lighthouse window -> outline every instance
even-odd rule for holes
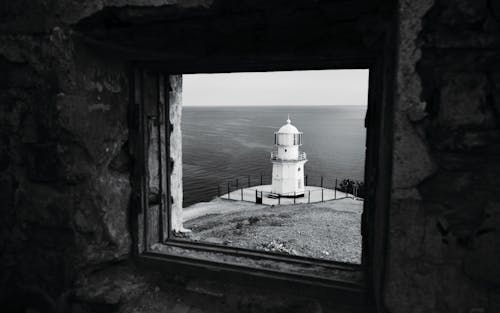
[[[302,145],[302,135],[301,133],[299,134],[294,134],[294,145]]]

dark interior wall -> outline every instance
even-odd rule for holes
[[[74,42],[68,27],[54,27],[45,33],[41,27],[34,33],[19,34],[2,32],[0,43],[0,136],[1,234],[1,295],[7,297],[18,289],[36,289],[31,292],[56,296],[68,289],[79,275],[94,267],[124,258],[130,251],[127,214],[130,192],[127,143],[128,135],[127,115],[128,93],[127,73],[123,63],[114,58],[95,54]],[[29,8],[37,8],[35,4],[26,6],[26,14],[30,14]]]
[[[180,10],[209,8],[213,1],[130,0],[90,1],[13,1],[0,5],[0,206],[2,217],[0,221],[0,299],[20,308],[31,300],[39,311],[64,311],[65,306],[75,302],[74,310],[158,311],[172,309],[180,312],[269,311],[326,312],[340,309],[305,301],[295,303],[287,294],[263,295],[255,290],[249,291],[240,286],[225,286],[186,281],[179,277],[169,278],[183,288],[174,287],[124,265],[130,251],[128,211],[130,196],[127,109],[128,101],[127,70],[125,62],[101,49],[90,48],[74,36],[72,25],[108,7],[132,5]],[[471,308],[486,308],[488,313],[500,311],[500,258],[498,178],[500,174],[498,158],[500,99],[498,48],[499,11],[495,1],[400,0],[399,5],[399,32],[394,133],[393,198],[389,220],[389,245],[385,287],[385,302],[389,312],[469,312]],[[311,47],[336,48],[326,47],[324,33],[319,33],[307,43],[288,38],[276,46],[311,51]],[[328,5],[320,1],[322,22],[342,15],[328,10]],[[221,11],[228,16],[242,16],[235,5]],[[193,49],[206,56],[218,50],[216,41],[206,50]],[[370,43],[378,38],[353,38],[349,44]],[[225,32],[229,25],[215,22],[213,32]],[[263,54],[272,52],[257,46],[250,46]],[[294,11],[287,10],[293,28]],[[139,295],[144,295],[139,303],[130,300]],[[377,28],[368,18],[365,27]],[[340,31],[331,26],[326,34]]]
[[[498,189],[500,145],[500,135],[498,75],[500,68],[499,8],[495,1],[437,1],[400,1],[400,34],[398,66],[393,183],[393,203],[390,216],[390,243],[386,291],[386,302],[390,312],[468,312],[475,308],[481,308],[488,312],[498,312],[500,308],[500,223],[500,206]]]

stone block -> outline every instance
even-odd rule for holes
[[[46,143],[40,144],[26,144],[26,151],[23,155],[28,166],[28,174],[30,179],[35,182],[50,182],[63,181],[72,184],[79,183],[88,179],[95,173],[96,169],[91,163],[87,152],[80,145],[68,144]]]
[[[440,21],[444,24],[454,27],[464,28],[468,26],[467,24],[473,24],[486,19],[488,15],[487,1],[485,0],[470,1],[466,0],[458,0],[452,5],[446,6],[443,11]]]
[[[14,178],[11,174],[7,173],[0,173],[0,190],[3,190],[0,194],[0,215],[4,216],[4,221],[6,221],[8,215],[12,214],[11,210],[14,203],[14,197],[15,191],[18,187],[18,182],[16,182]]]
[[[476,131],[466,131],[463,135],[459,144],[461,148],[468,151],[473,150],[487,150],[490,148],[494,148],[500,151],[500,129],[494,129],[496,130]]]
[[[500,151],[500,130],[494,129],[462,130],[464,129],[452,130],[441,128],[442,129],[433,128],[429,133],[428,138],[431,140],[433,147],[442,152],[490,152]]]
[[[147,282],[143,276],[135,273],[138,272],[131,267],[121,266],[115,266],[84,277],[77,282],[77,287],[75,293],[75,299],[77,303],[92,304],[101,304],[108,305],[112,308],[116,308],[125,303],[132,301],[148,290],[148,286]]]
[[[478,73],[448,73],[443,76],[443,86],[440,90],[438,120],[439,126],[451,129],[456,129],[462,127],[473,127],[482,129],[495,127],[495,120],[494,115],[491,109],[487,104],[488,88],[488,83],[485,75]]]
[[[392,192],[392,200],[394,201],[407,200],[407,199],[412,200],[421,200],[421,196],[417,188],[410,188],[408,189],[393,189]]]
[[[445,49],[455,50],[456,49],[497,49],[500,45],[500,39],[496,34],[479,31],[473,31],[469,29],[464,30],[460,30],[444,28],[424,36],[425,46],[446,50]]]
[[[60,88],[64,92],[59,92],[55,98],[55,106],[57,110],[57,124],[71,141],[76,143],[83,149],[87,159],[97,167],[107,167],[119,152],[123,144],[128,138],[127,112],[129,103],[126,70],[120,60],[105,60],[102,56],[93,54],[88,48],[80,47],[77,51],[73,51],[73,56],[76,60],[75,64],[70,63],[71,59],[64,61],[69,63],[60,65],[67,70],[57,74],[68,76]],[[63,41],[59,50],[74,48],[71,44]],[[54,32],[55,35],[68,36],[64,33]]]
[[[421,202],[413,200],[404,200],[392,205],[390,215],[389,238],[389,246],[390,254],[394,254],[399,259],[414,259],[422,256],[424,252],[423,241],[425,233],[425,213]]]
[[[492,91],[493,99],[493,103],[497,116],[500,116],[500,71],[496,73],[492,74],[491,79],[494,83],[494,86]]]
[[[131,170],[131,161],[132,163],[131,156],[129,150],[128,143],[126,142],[122,147],[115,157],[110,163],[109,168],[114,171],[116,171],[120,173],[126,173]]]
[[[426,104],[425,102],[421,102],[413,106],[408,109],[407,115],[410,121],[415,122],[421,121],[422,120],[427,117],[428,114],[426,110]]]
[[[441,76],[443,71],[456,72],[490,72],[492,69],[500,67],[500,57],[494,49],[437,49],[432,45],[424,42],[423,49],[427,57],[419,62],[419,69],[428,71],[425,75],[426,79],[425,82],[432,87],[437,87],[440,85],[431,86],[432,83],[430,75],[433,75],[437,78]]]
[[[438,219],[432,216],[426,216],[425,223],[425,227],[423,243],[423,248],[424,252],[422,260],[434,263],[435,264],[442,264],[447,261],[446,248],[449,244],[444,234],[447,230],[445,229],[441,229],[442,225],[438,220]]]
[[[406,189],[415,187],[424,180],[435,172],[436,166],[432,158],[427,144],[419,135],[404,115],[396,120],[396,127],[397,133],[395,136],[394,147],[393,181],[392,185],[393,189]]]
[[[402,263],[389,274],[386,294],[385,299],[389,312],[399,312],[422,313],[433,312],[437,313],[468,312],[472,307],[488,307],[488,299],[485,289],[480,288],[470,280],[464,279],[460,265],[456,263],[448,263],[440,266],[432,263],[415,261],[410,263]]]
[[[0,90],[8,87],[13,88],[27,88],[27,89],[36,87],[39,83],[39,77],[33,68],[28,65],[24,63],[15,63],[8,61],[5,57],[0,56],[0,72],[2,72],[2,76],[0,79]]]
[[[58,180],[62,176],[61,169],[61,162],[57,150],[57,143],[46,143],[44,144],[37,144],[29,145],[24,156],[28,171],[28,176],[32,181],[39,182],[53,182]]]
[[[79,184],[93,177],[97,171],[96,166],[92,162],[86,150],[79,145],[71,144],[59,144],[57,148],[58,152],[58,157],[60,161],[60,167],[61,177],[60,179],[70,184]]]
[[[11,161],[10,150],[10,140],[7,135],[0,134],[0,172],[2,172],[6,170],[9,166]]]
[[[439,309],[439,312],[458,312],[462,311],[469,312],[473,308],[487,308],[488,304],[487,289],[477,284],[471,280],[464,277],[463,270],[460,263],[454,262],[450,262],[443,266],[439,267],[436,279],[437,279],[434,283],[436,286],[436,292],[438,292],[440,296],[436,298],[436,305]]]
[[[473,244],[470,250],[467,251],[464,261],[464,271],[468,276],[477,281],[487,282],[500,288],[500,245],[497,243],[500,242],[500,231],[498,227],[500,224],[500,202],[493,202],[488,204],[485,210],[487,217],[479,227],[475,234]]]
[[[489,292],[489,304],[488,311],[491,312],[500,312],[500,288],[492,288]]]
[[[420,186],[420,191],[424,200],[433,203],[441,204],[447,210],[441,213],[447,218],[452,232],[456,232],[455,235],[466,237],[471,234],[480,222],[482,218],[481,202],[476,193],[475,195],[475,190],[480,188],[477,184],[474,174],[470,172],[445,172],[441,171]]]
[[[54,188],[38,184],[28,183],[24,182],[16,191],[16,200],[15,205],[17,209],[17,215],[19,219],[25,223],[48,228],[55,228],[70,229],[71,225],[73,205],[73,199],[71,194],[62,192]]]
[[[121,259],[127,256],[130,251],[131,245],[128,224],[128,211],[131,188],[128,175],[105,172],[100,176],[88,182],[78,195],[75,195],[76,209],[75,213],[80,212],[75,217],[77,229],[83,233],[89,233],[81,237],[79,244],[82,249],[82,263],[88,262],[94,264],[114,260]]]
[[[418,269],[418,264],[414,261],[404,261],[400,260],[391,252],[389,257],[388,264],[392,264],[391,269],[387,276],[384,297],[384,301],[388,312],[426,313],[431,312],[435,313],[439,312],[435,306],[437,296],[437,292],[435,286],[435,282],[437,278],[434,270],[424,272]]]

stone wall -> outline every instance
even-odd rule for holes
[[[131,244],[129,231],[130,173],[133,162],[128,147],[128,83],[126,63],[115,55],[89,48],[74,35],[71,25],[107,7],[128,5],[182,8],[208,8],[213,2],[209,0],[89,0],[85,1],[23,0],[0,5],[0,215],[0,300],[8,310],[23,312],[29,307],[39,312],[135,311],[214,312],[334,312],[349,310],[331,303],[301,298],[291,291],[272,294],[232,284],[217,284],[139,270],[129,263]],[[394,142],[393,188],[390,217],[388,261],[386,268],[385,302],[389,312],[469,312],[474,308],[485,308],[487,313],[500,311],[500,231],[500,201],[497,184],[500,176],[499,118],[500,114],[499,8],[495,1],[400,0]],[[323,17],[333,14],[324,3]],[[313,39],[324,42],[319,32]]]
[[[130,196],[127,112],[128,90],[124,65],[115,59],[93,54],[73,41],[69,30],[57,27],[47,33],[23,35],[2,34],[0,42],[0,66],[2,74],[0,86],[0,111],[1,164],[0,174],[2,219],[0,219],[2,260],[1,265],[1,293],[5,294],[6,290],[34,288],[47,296],[58,295],[70,286],[80,272],[122,259],[130,253],[130,241],[127,212]]]
[[[399,46],[393,180],[393,203],[390,216],[390,242],[386,294],[386,301],[389,312],[470,312],[474,309],[484,309],[486,313],[500,311],[500,195],[498,191],[500,172],[500,114],[498,82],[500,63],[499,11],[495,1],[450,1],[440,0],[410,1],[402,0],[400,4],[400,42]]]

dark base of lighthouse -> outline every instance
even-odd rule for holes
[[[305,194],[304,193],[293,195],[288,195],[272,194],[272,193],[268,195],[268,198],[300,198],[305,196]]]

